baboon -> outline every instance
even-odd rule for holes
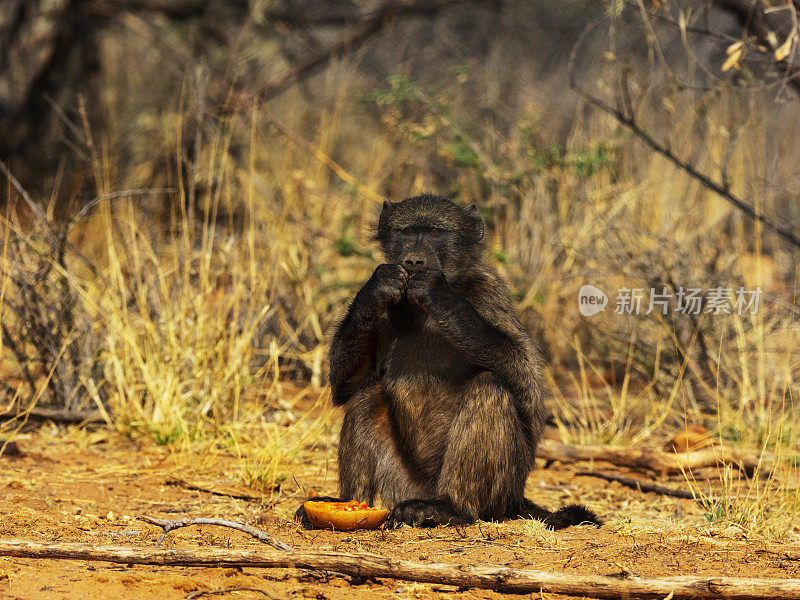
[[[518,317],[502,279],[484,260],[484,222],[475,204],[462,208],[444,197],[423,194],[397,203],[384,202],[375,236],[386,259],[358,292],[332,338],[329,357],[332,400],[345,410],[339,445],[339,499],[366,501],[373,505],[378,497],[391,510],[389,527],[466,524],[478,520],[524,517],[544,520],[548,526],[556,529],[583,522],[600,524],[596,516],[581,505],[572,505],[550,513],[522,495],[546,418],[542,397],[542,357]],[[300,508],[298,517],[307,519]]]

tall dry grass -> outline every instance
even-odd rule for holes
[[[648,154],[614,123],[599,116],[577,121],[565,150],[544,147],[536,107],[529,107],[506,136],[470,117],[463,70],[440,92],[427,91],[399,76],[377,91],[362,96],[347,63],[328,70],[326,85],[339,91],[328,106],[309,109],[294,92],[274,111],[316,149],[312,154],[276,131],[258,107],[208,121],[198,117],[191,90],[149,130],[149,151],[123,170],[113,163],[114,139],[91,144],[98,207],[73,227],[72,240],[100,271],[97,277],[72,255],[63,270],[92,334],[92,351],[101,375],[82,378],[82,402],[101,408],[111,426],[125,432],[144,432],[160,443],[187,445],[210,438],[242,458],[242,477],[252,485],[268,487],[285,475],[287,465],[330,434],[336,420],[328,411],[305,416],[293,406],[287,381],[323,389],[325,334],[380,258],[369,239],[378,208],[371,195],[400,197],[430,190],[480,204],[488,224],[488,259],[508,280],[522,316],[549,359],[550,405],[559,434],[565,441],[658,445],[689,423],[704,423],[720,441],[770,457],[770,479],[726,477],[724,498],[708,497],[709,516],[775,532],[796,527],[797,374],[793,296],[796,268],[790,253],[665,160]],[[620,287],[758,285],[767,292],[757,315],[617,315],[611,310],[587,319],[577,312],[577,291],[588,282],[612,293]],[[698,118],[711,131],[729,121],[724,98],[704,113],[678,111],[669,130],[672,148],[695,152],[703,169],[715,169],[726,152],[724,137],[694,138]],[[752,173],[766,173],[764,123],[747,123],[729,163],[732,185],[744,187]],[[5,249],[13,242],[21,253],[34,251],[17,221],[4,219],[4,264],[15,264]],[[319,157],[332,156],[349,173],[344,182]],[[752,195],[761,207],[776,202],[765,186]],[[144,188],[171,189],[155,196],[119,193]],[[3,294],[15,293],[7,269],[0,282]],[[294,415],[281,424],[270,416],[283,407]],[[84,123],[86,140],[92,140],[91,125]]]

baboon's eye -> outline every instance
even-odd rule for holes
[[[428,234],[431,236],[438,236],[440,232],[440,230],[435,228],[431,228],[428,230]]]
[[[413,228],[410,226],[404,228],[400,231],[404,234],[407,235],[413,234]]]

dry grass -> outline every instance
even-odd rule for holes
[[[709,499],[709,518],[776,535],[797,527],[797,378],[800,366],[793,343],[797,330],[790,292],[796,273],[790,254],[778,246],[762,247],[761,233],[686,176],[640,148],[601,117],[575,125],[565,154],[540,146],[535,108],[520,116],[518,126],[505,138],[462,115],[468,100],[460,91],[462,73],[443,92],[432,94],[399,77],[365,102],[353,99],[357,88],[345,63],[329,69],[327,85],[340,91],[328,107],[310,113],[292,91],[280,112],[288,126],[303,133],[318,151],[334,157],[363,189],[404,196],[431,189],[480,202],[489,223],[489,259],[508,278],[523,318],[550,358],[551,408],[564,441],[659,445],[687,423],[702,422],[722,441],[775,457],[769,479],[724,477],[725,497]],[[144,197],[128,194],[99,201],[96,210],[74,226],[71,238],[101,271],[97,277],[72,255],[60,272],[79,299],[83,320],[91,325],[92,353],[101,374],[82,377],[82,402],[103,409],[110,425],[122,432],[143,432],[163,444],[217,443],[241,458],[241,478],[254,487],[269,489],[314,444],[329,438],[334,417],[303,415],[284,391],[285,381],[302,381],[317,396],[324,381],[325,332],[377,262],[368,237],[377,210],[374,201],[338,178],[315,156],[275,132],[256,108],[208,123],[197,137],[186,126],[195,111],[188,91],[181,105],[153,128],[152,154],[118,174],[110,153],[114,140],[92,145],[97,196],[144,187],[170,188],[172,193]],[[577,313],[577,290],[588,282],[610,291],[626,286],[649,288],[669,280],[680,286],[761,286],[768,294],[757,316],[703,316],[698,319],[618,315],[609,310],[588,320]],[[730,177],[741,186],[748,172],[762,168],[763,124],[749,123],[731,161]],[[15,266],[20,254],[35,250],[10,214],[4,220],[2,264]],[[673,124],[673,147],[691,148],[692,115]],[[701,153],[709,168],[725,153],[721,139],[710,136]],[[6,268],[0,278],[0,299],[16,292]],[[708,127],[717,127],[724,118],[722,108],[705,113]],[[365,118],[376,110],[382,125],[363,127]],[[764,206],[773,202],[764,189],[754,200]]]

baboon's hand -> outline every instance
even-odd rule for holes
[[[433,292],[438,288],[448,285],[444,273],[439,269],[425,268],[416,272],[409,278],[407,286],[407,297],[409,301],[422,307],[428,309],[434,305],[433,298]]]
[[[408,277],[407,273],[400,265],[394,264],[382,264],[376,268],[368,283],[370,303],[376,311],[381,311],[386,308],[389,304],[400,302],[405,294]]]

